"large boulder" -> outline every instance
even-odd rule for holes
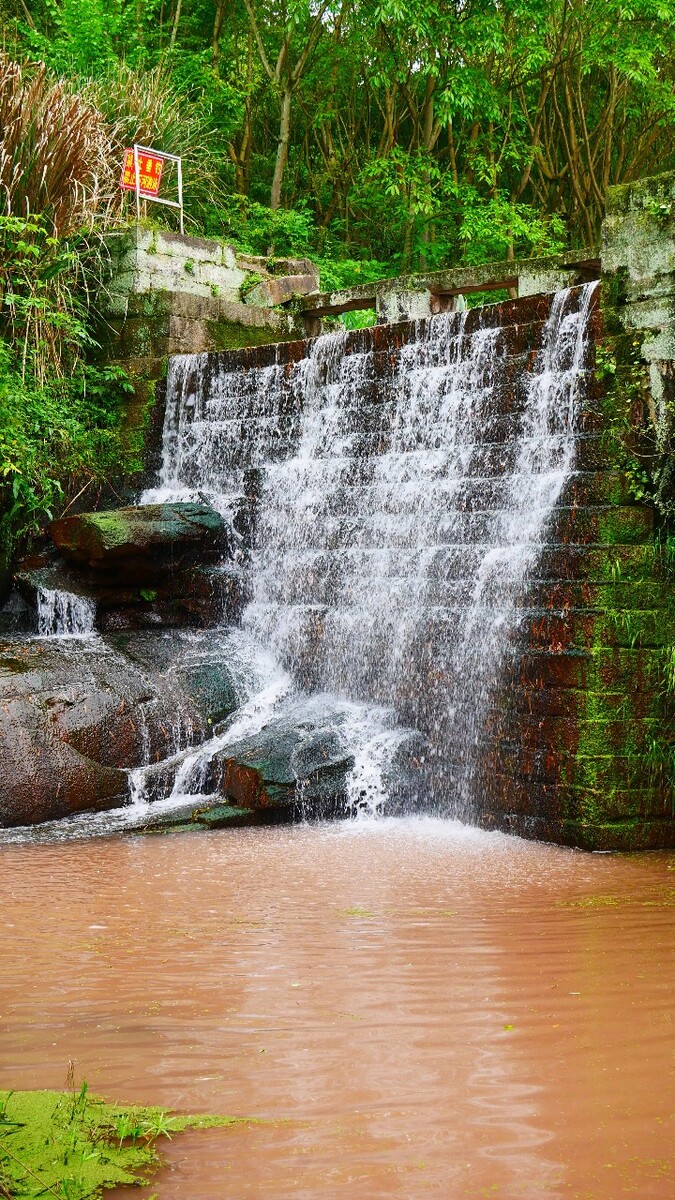
[[[230,639],[227,632],[214,631],[208,635],[185,632],[177,629],[161,631],[141,631],[117,634],[106,639],[107,644],[142,671],[152,682],[158,694],[172,698],[174,709],[182,696],[184,706],[188,700],[202,730],[210,730],[236,710],[244,695],[233,658]]]
[[[302,698],[290,698],[287,704],[257,731],[237,736],[238,717],[235,713],[233,724],[221,726],[212,742],[203,743],[196,755],[192,749],[150,767],[144,774],[144,797],[150,801],[164,800],[173,793],[176,779],[182,779],[181,792],[199,797],[195,802],[201,811],[208,795],[212,804],[221,807],[223,802],[255,815],[255,820],[264,822],[296,819],[300,817],[324,817],[347,812],[346,778],[354,763],[354,758],[338,728],[343,718],[338,706],[328,712],[322,703]]]
[[[112,764],[114,753],[131,753],[135,731],[127,720],[114,721],[115,709],[114,698],[96,688],[91,678],[87,687],[75,682],[72,660],[37,642],[0,644],[0,760],[3,766],[0,781],[0,825],[30,824],[83,811],[110,808],[125,802],[128,792],[127,774]],[[106,732],[115,737],[114,751],[107,742]],[[98,762],[89,755],[104,750]]]
[[[173,575],[189,567],[218,561],[228,550],[228,529],[222,517],[208,505],[195,503],[168,503],[122,508],[113,511],[76,514],[62,518],[52,523],[50,531],[54,543],[67,560],[92,572],[100,578],[113,577],[116,583],[143,583],[168,573]]]
[[[353,756],[335,730],[305,722],[299,725],[287,717],[280,717],[258,732],[218,751],[212,762],[212,779],[216,792],[241,807],[262,810],[269,816],[327,816],[346,809],[346,777],[354,763]]]
[[[37,639],[0,643],[0,826],[36,823],[80,812],[116,807],[129,799],[128,770],[164,759],[209,736],[214,725],[233,711],[237,703],[237,686],[215,639],[176,631],[120,635],[113,639]]]

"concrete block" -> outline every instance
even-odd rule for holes
[[[171,315],[192,320],[204,321],[209,320],[217,320],[219,316],[219,300],[209,293],[205,296],[184,292],[176,292],[171,295]]]
[[[256,285],[246,296],[246,304],[273,307],[286,303],[296,297],[313,294],[316,290],[316,276],[312,274],[299,274],[267,278]]]
[[[570,284],[570,270],[557,269],[549,270],[534,270],[530,272],[526,269],[521,269],[518,278],[518,296],[523,297],[543,293],[550,293],[567,288]]]
[[[405,320],[414,320],[423,319],[430,316],[432,312],[432,297],[430,292],[425,290],[406,291],[396,290],[394,285],[390,290],[384,290],[379,292],[376,299],[376,307],[378,323],[395,323]]]
[[[173,314],[169,320],[167,354],[197,353],[212,350],[214,345],[206,320],[195,320]]]
[[[234,300],[239,299],[240,291],[247,278],[246,273],[236,268],[231,268],[227,266],[206,261],[199,261],[196,265],[196,278],[201,285],[207,289],[218,288],[217,293]]]

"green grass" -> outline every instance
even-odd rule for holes
[[[84,1082],[79,1092],[40,1091],[0,1092],[0,1198],[19,1198],[56,1197],[60,1200],[88,1200],[117,1185],[143,1183],[161,1163],[156,1147],[159,1137],[169,1138],[189,1128],[219,1127],[235,1123],[236,1118],[216,1116],[178,1116],[159,1108],[114,1105],[90,1094]]]

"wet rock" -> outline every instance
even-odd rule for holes
[[[0,823],[4,826],[44,821],[82,811],[113,807],[128,800],[128,770],[165,759],[208,735],[214,724],[233,711],[237,703],[237,682],[213,643],[174,631],[170,634],[136,634],[114,639],[37,639],[0,643]],[[167,790],[157,786],[160,797],[171,791],[172,775]]]
[[[228,740],[227,728],[218,730],[213,739],[148,768],[143,773],[143,795],[148,802],[160,801],[183,791],[200,797],[203,807],[206,797],[212,797],[210,808],[223,803],[255,813],[255,823],[290,821],[303,817],[323,817],[346,812],[346,777],[354,761],[340,734],[327,724],[327,714],[322,711],[313,719],[306,714],[312,703],[304,699],[295,703],[254,734]]]
[[[339,735],[329,728],[313,728],[308,723],[294,724],[292,718],[282,717],[271,723],[254,735],[223,748],[214,754],[211,766],[211,778],[216,791],[242,807],[257,810],[264,809],[270,818],[289,819],[301,815],[325,816],[346,809],[345,778],[354,761]]]
[[[128,801],[128,778],[124,771],[104,766],[88,759],[66,743],[56,742],[42,731],[24,728],[17,737],[14,729],[11,741],[6,740],[4,722],[0,719],[0,743],[4,778],[0,790],[0,825],[7,826],[34,824],[86,811],[96,812],[119,807]]]
[[[133,739],[133,729],[122,722],[110,721],[113,705],[91,686],[86,697],[73,683],[69,662],[55,659],[48,651],[34,644],[0,645],[0,759],[3,768],[0,780],[0,825],[31,824],[83,811],[97,811],[118,806],[126,801],[128,794],[127,774],[111,763],[112,755],[104,731],[116,736],[120,752],[126,739]],[[87,720],[91,729],[99,729],[98,747],[87,738]],[[88,752],[106,750],[98,762]],[[89,713],[85,720],[81,705],[89,701]]]
[[[0,609],[0,636],[5,636],[29,632],[34,628],[34,611],[17,588],[12,588],[7,599]]]
[[[177,773],[185,757],[184,753],[168,758],[145,768],[142,774],[142,797],[145,802],[152,804],[168,799],[172,793]],[[205,771],[204,790],[207,794],[212,790],[213,782],[209,769]]]
[[[242,570],[232,563],[191,568],[175,574],[169,579],[150,580],[152,586],[142,586],[102,580],[91,572],[82,572],[59,563],[31,569],[21,566],[15,577],[18,591],[14,603],[20,623],[16,630],[37,630],[37,609],[41,591],[59,591],[85,598],[96,606],[95,627],[104,633],[131,630],[166,628],[205,628],[236,621],[247,598]],[[15,632],[8,606],[8,632]],[[0,610],[0,633],[4,614]]]
[[[252,810],[231,805],[218,804],[211,807],[198,809],[192,815],[192,820],[202,826],[214,829],[228,827],[234,828],[247,826],[255,823],[255,814]]]
[[[147,821],[129,830],[130,834],[146,834],[200,832],[204,830],[245,827],[260,823],[259,815],[255,811],[217,802],[206,807],[202,804],[197,808],[194,803],[176,808],[172,806],[164,811],[152,811],[160,806],[150,806]]]
[[[111,511],[75,514],[53,522],[50,531],[54,543],[68,561],[87,568],[98,576],[114,574],[115,583],[143,583],[167,573],[173,575],[188,567],[216,561],[228,552],[228,537],[226,524],[218,513],[207,505],[192,503],[172,503],[123,508]]]
[[[113,807],[126,801],[129,792],[125,767],[143,763],[148,753],[164,754],[170,742],[170,728],[160,720],[150,723],[146,715],[158,698],[146,679],[130,665],[106,655],[100,645],[94,654],[35,641],[0,645],[0,761],[4,767],[0,779],[0,822],[4,825],[34,823],[82,811]]]
[[[140,632],[121,634],[107,638],[108,643],[139,667],[151,680],[159,693],[177,695],[189,698],[192,709],[197,713],[203,729],[211,728],[235,711],[241,699],[241,684],[231,659],[229,638],[216,632],[210,637],[174,629],[156,633]]]

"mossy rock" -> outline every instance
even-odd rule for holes
[[[222,517],[207,505],[192,503],[173,503],[121,508],[111,511],[74,514],[51,523],[50,532],[54,543],[67,559],[100,575],[114,572],[116,582],[138,582],[143,586],[167,571],[173,574],[187,567],[219,560],[228,550],[227,529]]]
[[[224,804],[217,804],[212,807],[196,810],[193,814],[192,820],[202,826],[213,829],[227,827],[243,827],[255,823],[255,813],[250,809]]]

